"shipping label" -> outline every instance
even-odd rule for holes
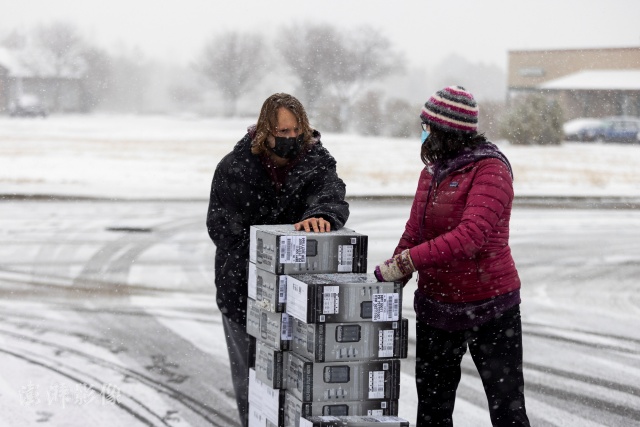
[[[281,264],[302,263],[306,263],[306,236],[280,236],[280,249],[279,260]]]
[[[399,293],[387,293],[383,294],[374,294],[372,298],[372,321],[376,322],[395,321],[399,320],[400,302],[400,298]]]

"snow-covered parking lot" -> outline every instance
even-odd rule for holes
[[[242,135],[248,122],[156,117],[77,116],[30,120],[0,120],[0,241],[0,426],[64,425],[69,426],[236,426],[227,355],[213,285],[213,247],[203,226],[210,181],[216,163]],[[511,244],[523,282],[523,320],[527,406],[534,426],[634,426],[640,418],[640,264],[640,213],[637,209],[640,186],[640,146],[566,143],[558,147],[515,147],[499,142],[514,166],[518,196],[536,196],[536,203],[546,204],[544,196],[562,197],[563,207],[534,207],[524,197],[514,207]],[[407,218],[409,199],[368,199],[364,196],[411,196],[421,165],[417,157],[418,141],[326,134],[323,139],[336,158],[351,197],[351,217],[347,226],[369,236],[369,267],[386,258],[394,248]],[[481,384],[470,358],[465,357],[455,416],[457,426],[490,426]],[[404,361],[399,415],[414,422],[416,399],[412,381],[412,343],[409,358]],[[405,287],[404,314],[413,320],[411,295],[415,282]],[[573,197],[589,198],[575,205]],[[69,196],[53,200],[48,195]]]

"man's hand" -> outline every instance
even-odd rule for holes
[[[331,227],[330,222],[322,218],[308,218],[295,224],[294,223],[295,230],[299,231],[303,230],[307,232],[313,231],[314,232],[327,232],[331,231]]]

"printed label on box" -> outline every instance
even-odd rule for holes
[[[386,294],[374,294],[372,298],[372,321],[376,322],[395,321],[399,320],[400,298],[398,293],[388,293]]]
[[[382,399],[385,397],[384,388],[384,382],[385,376],[383,371],[373,371],[369,373],[369,386],[368,399]]]
[[[308,288],[307,284],[288,275],[287,280],[287,298],[286,313],[302,321],[306,321],[307,317]]]
[[[339,245],[338,250],[338,272],[353,272],[353,245]]]
[[[278,287],[279,292],[278,296],[279,300],[279,303],[286,303],[287,297],[286,290],[287,292],[287,278],[284,274],[278,277],[279,283],[279,289]]]
[[[291,263],[306,263],[306,236],[280,236],[280,263],[286,264]]]
[[[323,289],[323,307],[322,314],[339,314],[339,302],[340,304],[339,290],[340,290],[339,286],[325,286]]]
[[[393,330],[381,330],[379,332],[378,357],[394,357],[394,337],[395,335]]]
[[[281,339],[284,340],[290,340],[292,339],[293,329],[293,321],[291,317],[287,314],[286,313],[282,313],[281,332]]]

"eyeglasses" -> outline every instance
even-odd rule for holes
[[[427,123],[423,122],[421,123],[422,129],[423,131],[427,131],[428,130],[427,128],[429,125]]]

